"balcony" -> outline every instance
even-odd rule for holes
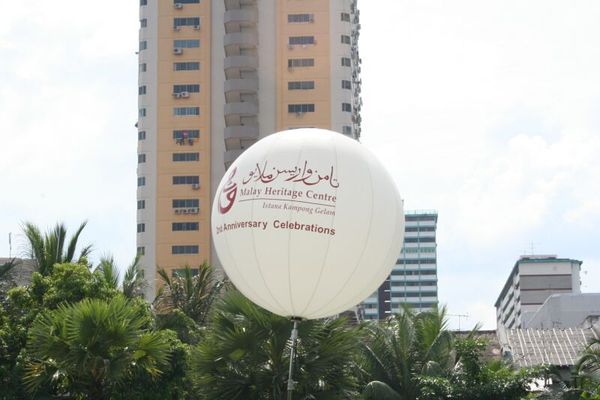
[[[257,0],[225,0],[225,6],[226,10],[239,9],[241,9],[243,5],[244,6],[255,5]]]
[[[224,133],[224,137],[227,141],[227,139],[258,139],[259,135],[259,126],[230,126],[225,128]]]
[[[235,27],[241,25],[255,25],[257,22],[257,11],[253,8],[248,9],[234,9],[226,11],[224,15],[224,22],[225,26],[230,28]]]
[[[254,78],[249,78],[247,79],[232,79],[224,81],[224,89],[225,93],[231,92],[250,93],[256,93],[258,90],[258,79]]]
[[[256,32],[236,32],[225,34],[224,39],[224,43],[225,51],[227,56],[240,55],[241,49],[244,48],[248,49],[252,48],[256,48],[258,45],[258,36]]]
[[[241,155],[244,150],[242,149],[237,149],[233,150],[225,151],[224,156],[224,160],[225,164],[227,167],[233,163],[238,156]]]
[[[234,56],[230,56],[225,58],[224,63],[224,70],[233,69],[253,69],[255,70],[258,66],[258,61],[257,57],[253,56],[239,55]]]
[[[236,102],[234,103],[225,104],[224,108],[224,112],[225,116],[231,115],[248,116],[254,115],[258,114],[258,104],[253,102]]]

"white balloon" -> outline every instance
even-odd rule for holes
[[[321,129],[298,129],[276,133],[262,139],[239,156],[226,173],[217,190],[212,211],[212,235],[219,260],[234,285],[247,297],[267,310],[283,316],[310,319],[331,316],[351,308],[373,293],[389,274],[402,247],[404,234],[404,218],[402,201],[390,176],[378,160],[361,144],[338,133]]]

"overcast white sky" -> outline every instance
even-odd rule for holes
[[[593,0],[437,0],[360,0],[362,30],[360,49],[363,62],[363,143],[375,152],[392,172],[409,209],[435,209],[439,211],[438,254],[440,302],[447,304],[452,314],[470,314],[462,327],[483,321],[485,328],[495,328],[493,304],[518,255],[533,251],[583,260],[583,291],[600,291],[600,2]],[[8,232],[13,232],[13,256],[21,251],[20,223],[28,220],[45,227],[64,220],[72,229],[83,219],[90,220],[82,239],[95,245],[94,259],[110,251],[122,266],[132,260],[135,250],[135,197],[137,86],[138,1],[32,0],[25,2],[0,0],[0,256],[9,255]]]

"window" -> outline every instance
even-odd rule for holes
[[[315,84],[314,81],[291,81],[293,82],[288,82],[288,90],[310,90],[315,88]]]
[[[435,232],[436,228],[433,226],[413,226],[409,227],[405,227],[405,232]]]
[[[342,12],[341,15],[341,21],[350,22],[350,14],[348,13]]]
[[[404,241],[406,243],[430,243],[435,242],[435,237],[407,237],[409,238],[405,238]]]
[[[199,2],[199,0],[174,0],[174,3],[191,4],[198,4]]]
[[[145,163],[146,161],[146,154],[138,154],[138,164],[141,163]]]
[[[138,210],[143,209],[145,209],[145,200],[138,200],[137,203],[137,208]]]
[[[147,41],[144,40],[139,42],[139,51],[142,51],[147,49]]]
[[[401,275],[405,276],[420,275],[436,275],[436,270],[432,269],[412,270],[394,270],[396,269],[392,270],[391,275]]]
[[[187,184],[185,185],[192,184],[199,184],[199,176],[173,176],[173,177],[172,181],[174,185]]]
[[[435,253],[436,249],[435,247],[403,247],[402,252],[403,253]]]
[[[422,215],[416,214],[418,215],[406,215],[405,218],[406,221],[437,221],[437,215],[432,214],[432,215]]]
[[[346,125],[342,127],[342,133],[346,135],[351,135],[352,133],[352,127]]]
[[[137,255],[141,255],[139,256],[145,255],[145,247],[143,246],[138,246],[137,249]]]
[[[141,233],[145,232],[145,225],[144,223],[140,223],[138,224],[137,225],[137,233]]]
[[[172,247],[172,254],[176,255],[177,254],[198,254],[199,252],[199,246],[197,245],[175,245],[173,246]]]
[[[341,81],[342,89],[351,89],[351,81],[347,80],[343,80]]]
[[[185,269],[173,269],[172,272],[172,276],[175,277],[185,277],[186,271]],[[198,276],[199,270],[198,268],[190,268],[190,270],[192,277]]]
[[[142,28],[146,28],[147,26],[147,19],[145,18],[140,20],[140,27]]]
[[[137,180],[137,185],[138,187],[145,186],[145,177],[138,177]]]
[[[190,138],[199,138],[199,130],[174,130],[173,133],[173,138],[175,139]]]
[[[352,112],[352,105],[349,103],[342,103],[342,111],[345,112]]]
[[[312,58],[301,58],[297,59],[288,59],[288,68],[301,67],[313,67],[314,65],[314,59]]]
[[[199,206],[199,199],[173,199],[172,202],[172,207],[175,208],[198,208]]]
[[[193,153],[173,153],[172,157],[172,161],[177,162],[199,161],[199,154],[200,153],[197,152]]]
[[[178,223],[172,223],[172,231],[198,231],[199,229],[199,223],[197,222],[180,222]]]
[[[145,140],[146,138],[146,131],[139,131],[138,134],[138,140]]]
[[[178,116],[196,116],[200,115],[200,108],[198,107],[177,107],[173,109],[173,115]]]
[[[313,36],[291,36],[293,37],[289,37],[289,45],[302,45],[315,44],[315,37]]]
[[[343,66],[350,67],[351,65],[351,59],[347,57],[342,57],[341,60],[341,65]]]
[[[146,63],[142,63],[140,64],[139,65],[139,72],[146,72],[147,70],[147,65]]]
[[[299,23],[314,22],[314,14],[288,14],[288,23]]]
[[[174,40],[174,47],[177,48],[196,48],[200,47],[200,40],[194,39],[188,39],[184,40]]]
[[[200,18],[198,17],[185,17],[183,18],[175,18],[174,21],[174,28],[176,29],[182,26],[190,26],[199,27],[200,25]]]
[[[146,115],[146,108],[140,108],[139,111],[139,117],[145,117]]]
[[[178,63],[174,63],[174,70],[177,71],[184,71],[199,70],[200,66],[200,62],[176,62]]]
[[[140,6],[144,6],[147,5],[147,0],[140,0]]]
[[[346,44],[351,44],[351,40],[349,35],[341,35],[341,43]]]
[[[178,85],[174,85],[173,88],[173,93],[189,92],[190,93],[198,93],[200,90],[200,85],[198,84],[182,84]]]
[[[417,281],[390,281],[391,286],[408,286],[412,287],[417,286],[435,286],[437,285],[437,281],[433,280],[421,280]]]
[[[289,104],[288,107],[288,113],[301,113],[314,112],[315,110],[315,105],[313,104]]]
[[[424,258],[420,259],[398,259],[396,263],[396,265],[400,265],[400,264],[404,265],[411,264],[433,264],[437,263],[435,258],[430,259]]]
[[[144,86],[139,86],[138,90],[138,94],[141,95],[145,95],[146,93],[146,85],[142,85]]]

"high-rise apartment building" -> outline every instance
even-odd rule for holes
[[[416,312],[427,311],[437,306],[438,302],[437,269],[437,256],[436,233],[438,215],[436,211],[407,211],[405,217],[405,232],[404,245],[390,275],[377,291],[364,301],[359,308],[359,314],[362,319],[371,320],[383,319],[401,310],[402,304],[407,304]]]
[[[577,260],[563,258],[559,258],[555,255],[524,255],[515,264],[495,304],[497,317],[497,325],[499,329],[528,328],[527,324],[548,298],[553,294],[570,293],[581,294],[580,270],[582,262]]]
[[[213,194],[226,169],[244,150],[263,137],[280,130],[304,127],[327,128],[358,139],[360,133],[360,59],[358,54],[359,14],[355,0],[140,0],[139,82],[137,228],[137,247],[150,282],[149,298],[155,291],[156,266],[173,271],[184,266],[216,261],[212,250],[209,219]]]

